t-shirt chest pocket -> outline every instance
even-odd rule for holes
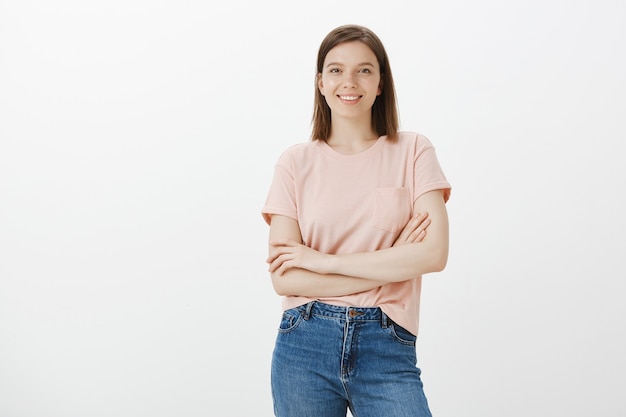
[[[374,194],[374,208],[372,218],[373,225],[378,228],[393,233],[400,231],[406,224],[411,216],[412,207],[410,197],[409,189],[405,187],[380,187],[375,189]]]

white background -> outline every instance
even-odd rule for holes
[[[272,290],[265,265],[267,229],[260,213],[279,152],[309,137],[317,47],[328,31],[344,23],[360,23],[375,30],[387,46],[395,78],[403,129],[420,131],[431,139],[454,191],[448,205],[451,227],[451,253],[446,271],[425,277],[418,353],[427,395],[436,417],[625,416],[624,297],[625,174],[622,147],[626,109],[626,7],[623,1],[516,1],[345,2],[144,0],[78,1],[2,0],[0,4],[0,417],[127,417],[272,416],[268,366],[281,307]]]

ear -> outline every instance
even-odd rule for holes
[[[382,94],[383,86],[383,81],[381,80],[379,84],[377,92],[377,96],[380,96]]]
[[[323,97],[324,95],[323,84],[322,79],[322,75],[323,74],[319,73],[317,75],[317,85],[320,92]]]

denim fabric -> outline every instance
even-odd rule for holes
[[[272,357],[271,380],[275,417],[345,417],[349,406],[353,417],[431,417],[420,376],[421,371],[416,365],[416,337],[392,321],[378,308],[339,307],[318,302],[313,302],[283,312]]]

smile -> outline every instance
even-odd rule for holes
[[[358,100],[361,96],[354,96],[340,95],[339,97],[341,100],[352,101]]]

